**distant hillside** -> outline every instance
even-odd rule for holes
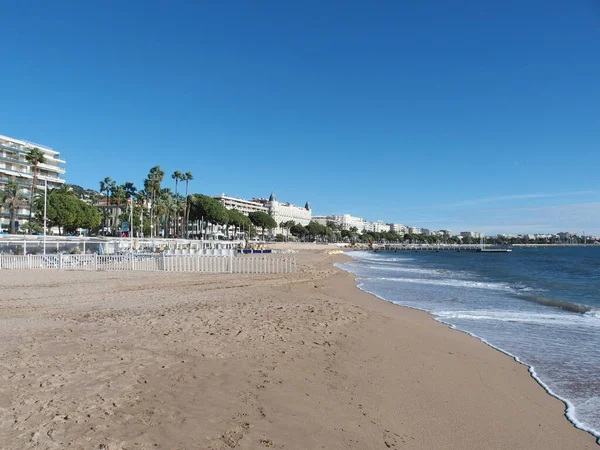
[[[70,186],[73,191],[79,198],[84,199],[89,199],[92,197],[101,195],[98,191],[91,189],[86,189],[78,185],[70,185]]]

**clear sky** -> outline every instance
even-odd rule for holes
[[[301,204],[310,199],[314,214],[350,213],[368,219],[456,231],[471,229],[489,232],[541,232],[566,230],[600,235],[600,0],[511,0],[503,1],[479,0],[359,2],[305,1],[200,2],[182,1],[36,1],[4,0],[1,7],[0,133],[52,146],[67,160],[67,182],[95,189],[104,177],[141,184],[151,166],[160,165],[169,175],[176,169],[193,172],[192,192],[266,198],[274,190],[278,199]]]

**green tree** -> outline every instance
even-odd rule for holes
[[[151,237],[156,236],[156,227],[157,229],[156,218],[158,217],[155,205],[157,198],[161,191],[161,185],[164,178],[164,172],[159,166],[155,166],[149,170],[148,178],[145,181],[145,189],[150,195],[151,208],[150,211],[150,221]]]
[[[202,220],[204,229],[206,229],[207,223],[226,225],[229,219],[229,214],[227,209],[217,200],[208,196],[200,194],[192,194],[190,197],[190,217],[194,220]]]
[[[185,231],[184,233],[187,237],[188,233],[189,211],[189,205],[188,186],[189,182],[193,180],[194,178],[192,173],[188,171],[184,174],[185,188],[185,194],[184,217],[184,223]]]
[[[296,237],[300,239],[305,237],[307,235],[307,231],[305,227],[299,224],[294,224],[290,229],[291,234]]]
[[[34,206],[34,200],[35,192],[37,188],[37,181],[39,170],[39,164],[44,164],[46,160],[44,153],[39,148],[35,147],[30,149],[26,156],[26,161],[32,165],[32,180],[29,206],[30,204],[29,213],[29,223],[33,222],[32,221]]]
[[[6,208],[9,213],[9,219],[10,223],[9,228],[10,233],[13,234],[16,232],[16,222],[18,214],[18,210],[22,208],[27,204],[27,200],[18,184],[14,181],[9,181],[0,193],[0,201],[2,208]]]
[[[126,210],[124,214],[127,218],[120,220],[128,222],[130,221],[130,215],[133,222],[136,222],[137,217],[134,213],[135,213],[134,204],[134,199],[136,198],[137,190],[133,182],[125,182],[122,186],[123,190],[125,194],[125,202],[128,207]],[[133,227],[133,223],[129,223],[129,230],[131,234]],[[127,209],[132,213],[127,215]]]
[[[95,207],[79,200],[79,205],[80,209],[77,216],[76,223],[76,228],[85,228],[89,230],[96,228],[100,225],[101,221],[100,215]]]
[[[286,230],[286,240],[289,240],[289,236],[291,227],[295,225],[295,223],[293,220],[290,220],[286,221],[282,221],[279,226],[281,228]]]
[[[135,194],[135,198],[137,206],[139,210],[139,221],[137,226],[142,232],[146,236],[150,236],[150,224],[148,219],[144,223],[144,218],[146,215],[147,209],[146,209],[148,202],[149,198],[149,194],[146,190],[142,189]]]
[[[106,233],[108,226],[108,219],[110,216],[109,211],[110,201],[110,197],[112,190],[116,187],[116,182],[109,177],[107,177],[99,183],[101,192],[106,192],[106,208],[103,214],[103,228],[105,228],[104,232]]]
[[[272,229],[277,227],[276,221],[268,214],[262,211],[255,211],[250,213],[249,213],[248,217],[254,226],[258,228],[261,228],[263,237],[264,238],[265,233],[265,229]]]
[[[126,182],[122,185],[124,192],[125,190],[126,198],[129,199],[134,198],[137,192],[137,188],[135,186],[133,182]]]
[[[179,181],[184,181],[185,178],[182,172],[177,169],[171,176],[175,181],[175,191],[176,211],[175,230],[175,234],[178,235],[179,233],[179,208],[180,210],[178,191],[178,185]]]
[[[79,200],[75,196],[58,192],[52,192],[48,195],[47,202],[47,218],[48,222],[51,227],[57,226],[61,234],[68,229],[76,228],[75,225],[80,212]]]
[[[328,220],[326,223],[326,226],[330,228],[334,231],[341,231],[341,226],[336,223],[336,222]]]
[[[111,192],[111,203],[117,206],[116,215],[120,221],[121,209],[121,205],[125,203],[127,198],[127,194],[125,189],[123,185],[118,186],[114,186]],[[116,223],[115,226],[116,227],[120,224]]]
[[[249,218],[244,215],[239,211],[235,209],[231,209],[233,210],[228,210],[228,224],[234,227],[234,232],[236,236],[239,229],[243,228],[247,230],[251,224]]]
[[[326,232],[327,227],[318,223],[314,221],[311,221],[306,227],[306,229],[310,237],[315,239],[320,236],[326,236],[327,232],[327,230]]]

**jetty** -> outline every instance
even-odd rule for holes
[[[476,244],[406,244],[373,244],[372,250],[375,252],[398,252],[402,251],[415,252],[425,251],[426,252],[452,251],[457,252],[472,252],[495,253],[507,253],[513,251],[510,249],[496,246]]]

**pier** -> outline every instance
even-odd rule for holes
[[[395,252],[402,251],[417,252],[421,251],[434,252],[444,251],[465,252],[503,253],[510,252],[513,250],[497,246],[476,244],[374,244],[372,250],[375,252]]]

